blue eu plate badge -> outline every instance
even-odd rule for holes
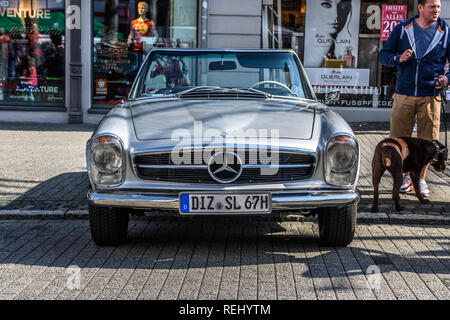
[[[181,197],[181,212],[184,213],[189,213],[189,207],[190,209],[189,202],[189,195],[187,194],[182,194]]]

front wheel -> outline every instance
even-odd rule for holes
[[[320,210],[318,215],[320,243],[324,245],[340,247],[349,245],[352,242],[355,232],[357,216],[357,204],[353,204],[342,208],[324,208]]]
[[[129,213],[120,208],[100,207],[89,205],[89,217],[91,234],[95,243],[100,246],[116,246],[123,242],[126,238],[128,229]]]

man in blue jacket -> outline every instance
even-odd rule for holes
[[[439,140],[440,118],[441,104],[434,98],[441,86],[447,86],[450,73],[445,74],[444,67],[447,61],[450,61],[449,28],[446,22],[439,17],[441,6],[440,0],[418,0],[418,8],[419,14],[407,20],[401,21],[394,29],[380,53],[380,63],[390,67],[397,67],[398,72],[390,125],[390,137],[411,136],[416,116],[417,116],[417,136],[422,139],[433,140]],[[421,172],[420,185],[423,196],[429,196],[429,191],[425,179],[428,166]],[[407,173],[404,177],[400,192],[405,192],[413,190],[412,180]],[[437,77],[439,84],[435,81]]]

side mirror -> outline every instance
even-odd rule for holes
[[[325,99],[325,104],[327,104],[331,102],[338,102],[340,99],[340,91],[338,90],[334,90],[336,91],[332,91],[326,94]]]

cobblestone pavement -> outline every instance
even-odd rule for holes
[[[87,203],[85,199],[89,183],[86,172],[85,155],[85,144],[94,129],[93,125],[29,124],[0,123],[0,200],[0,217],[15,218],[24,216],[49,217],[85,217],[87,210]],[[360,218],[379,218],[383,221],[418,220],[423,222],[439,220],[447,223],[450,218],[450,167],[443,173],[436,173],[430,169],[427,179],[431,193],[429,205],[421,205],[412,194],[401,195],[401,204],[406,208],[401,216],[395,212],[391,194],[393,180],[387,172],[382,179],[380,186],[380,214],[376,215],[369,213],[372,200],[371,161],[376,144],[388,135],[388,127],[384,124],[351,123],[361,145],[361,170],[358,188],[361,192],[362,198],[359,208]],[[444,133],[442,132],[440,141],[444,141]]]
[[[373,300],[378,299],[397,300],[450,300],[449,226],[396,226],[381,224],[359,224],[354,242],[347,248],[321,247],[317,245],[317,226],[309,222],[267,222],[240,218],[222,219],[196,218],[170,218],[130,220],[128,240],[123,246],[99,248],[91,240],[87,220],[30,220],[26,222],[14,220],[0,220],[0,299],[156,299],[167,300],[178,299],[233,300],[237,299],[256,300],[290,300],[294,299],[323,300]]]

